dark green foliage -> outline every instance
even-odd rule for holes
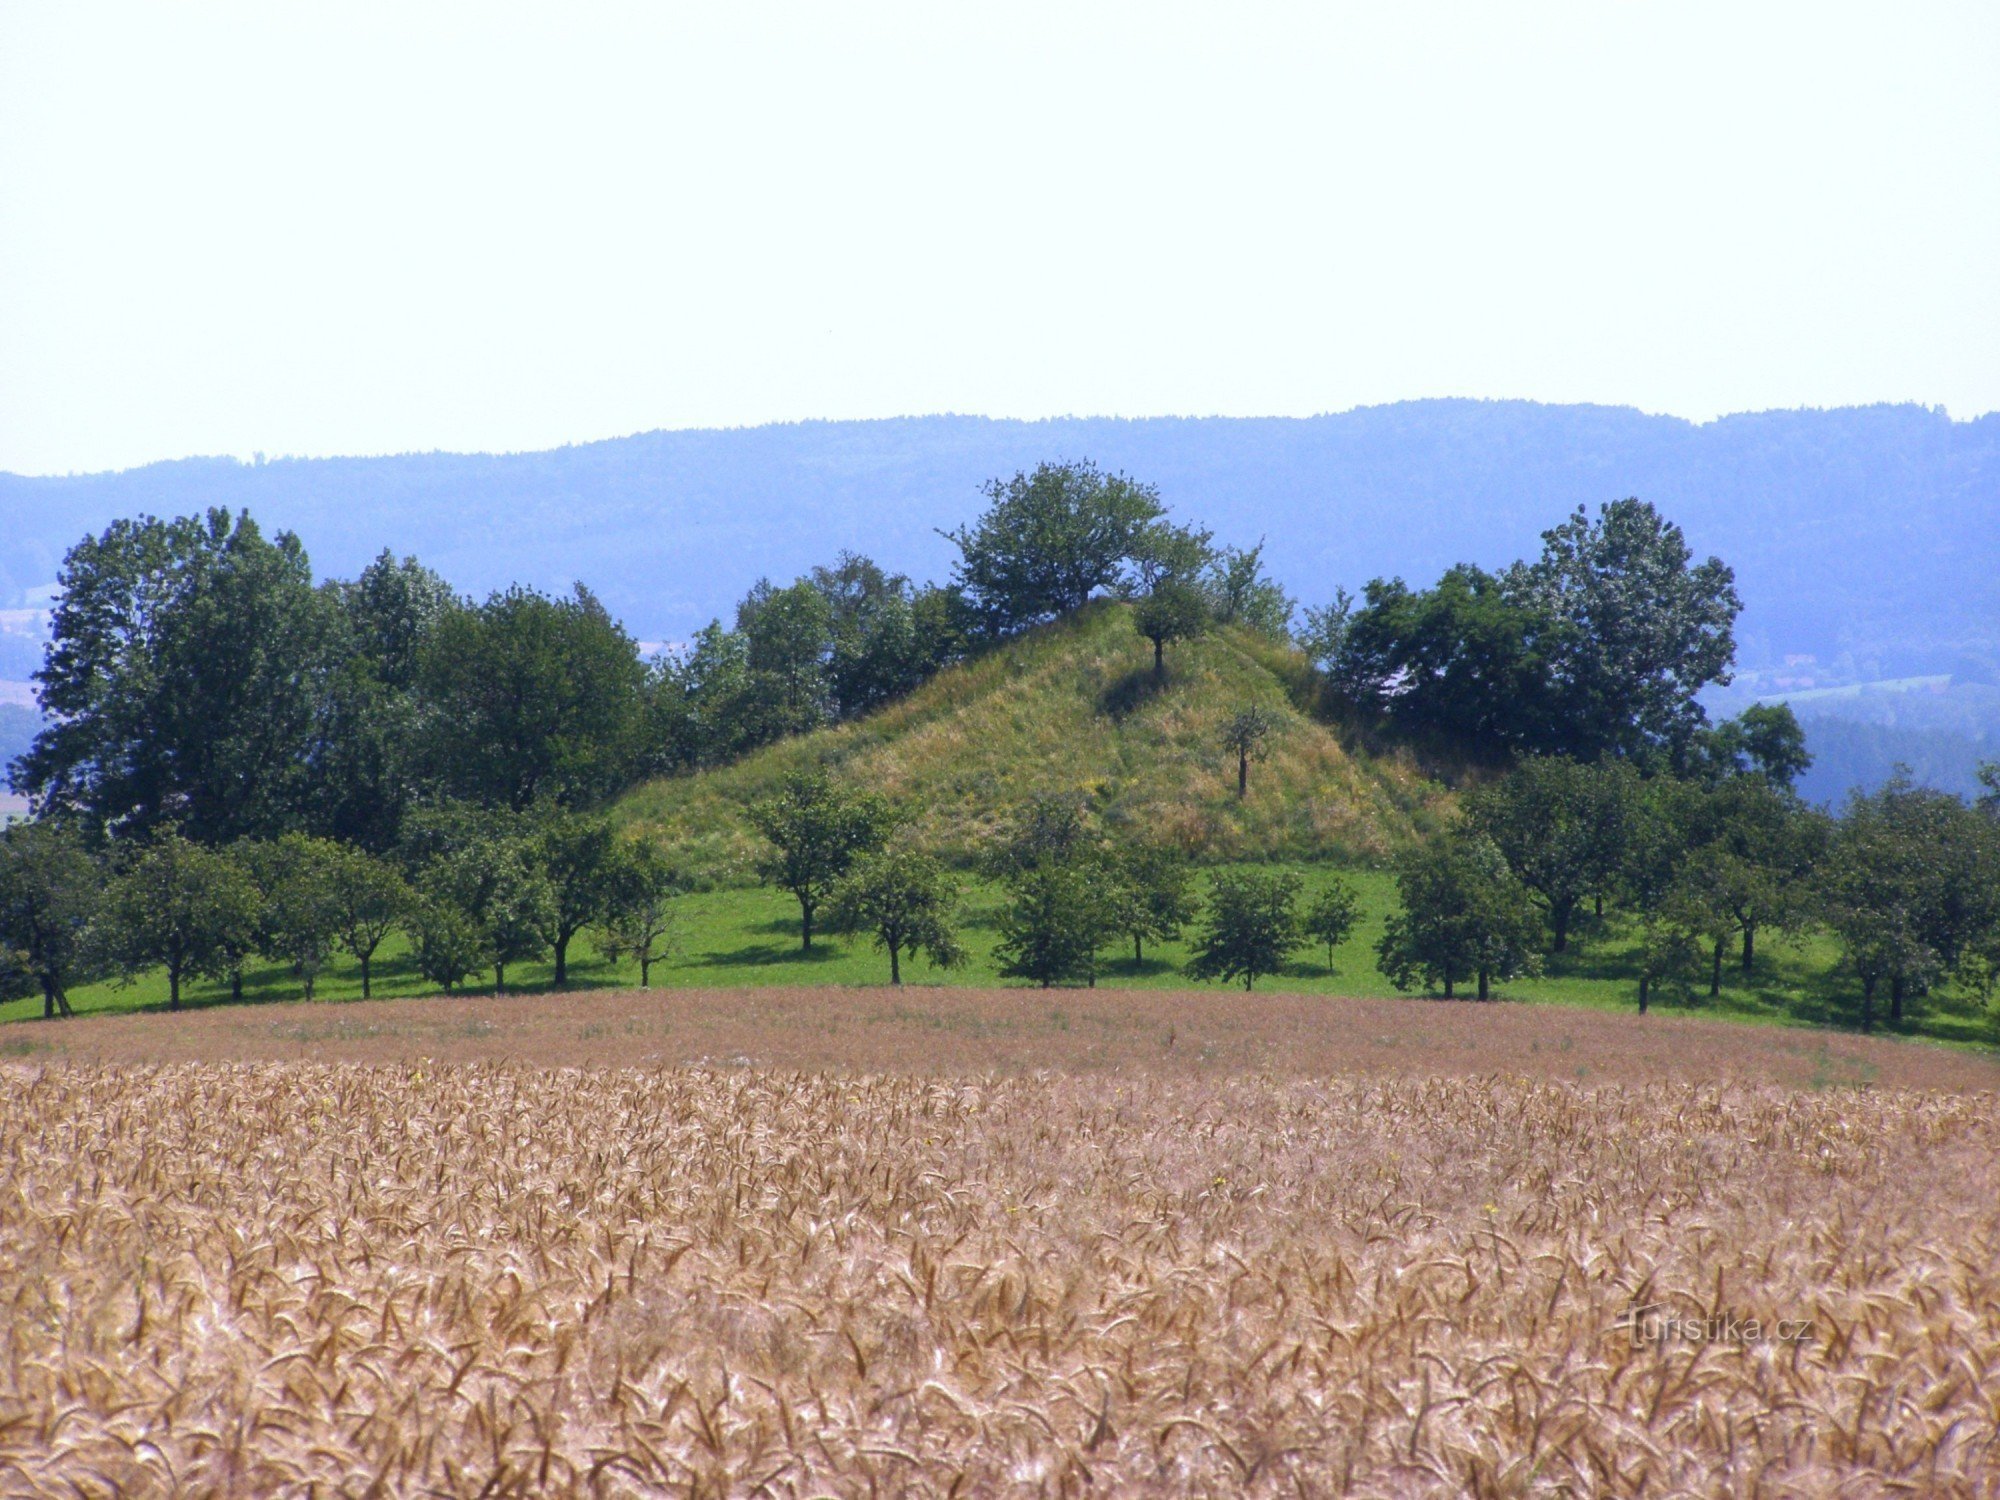
[[[1134,964],[1143,962],[1145,941],[1166,942],[1179,938],[1182,928],[1195,917],[1196,906],[1188,862],[1176,851],[1157,845],[1132,845],[1115,852],[1110,863],[1111,898],[1115,908],[1117,929],[1132,940]]]
[[[1304,936],[1326,946],[1328,971],[1332,972],[1335,949],[1351,935],[1359,917],[1359,900],[1354,888],[1335,878],[1322,888],[1307,907],[1300,927]]]
[[[1410,736],[1433,737],[1493,759],[1516,752],[1559,752],[1568,738],[1554,670],[1562,651],[1558,626],[1544,611],[1512,596],[1499,577],[1465,564],[1448,570],[1433,589],[1417,593],[1399,579],[1370,581],[1362,604],[1342,621],[1321,623],[1338,631],[1338,654],[1330,670],[1334,691],[1355,710],[1384,719]]]
[[[333,844],[326,875],[336,913],[338,942],[360,965],[363,999],[371,996],[371,967],[374,955],[386,937],[408,921],[416,897],[395,868],[362,848]]]
[[[1186,971],[1192,978],[1230,983],[1240,978],[1246,991],[1252,990],[1257,976],[1279,973],[1290,954],[1304,938],[1295,904],[1301,881],[1289,873],[1238,870],[1214,875]]]
[[[1049,861],[1017,871],[1008,881],[1008,900],[999,920],[1000,940],[996,948],[1002,977],[1027,979],[1046,989],[1055,983],[1082,980],[1095,985],[1099,951],[1118,930],[1118,915],[1104,867],[1095,858],[1070,861]]]
[[[1400,990],[1439,985],[1448,999],[1461,979],[1476,978],[1480,1000],[1489,997],[1491,982],[1534,970],[1541,931],[1528,889],[1508,870],[1504,857],[1488,838],[1455,834],[1436,839],[1403,857],[1397,877],[1402,910],[1390,918],[1377,950],[1383,972]]]
[[[1877,990],[1885,982],[1889,985],[1892,1021],[1902,1021],[1906,1003],[1960,963],[1967,952],[1989,942],[2000,923],[2000,825],[1956,797],[1896,780],[1874,794],[1853,796],[1834,832],[1818,879],[1821,907],[1863,989],[1863,1029],[1872,1027]]]
[[[56,823],[18,823],[0,830],[0,974],[41,991],[44,1018],[73,1014],[65,990],[92,974],[90,934],[103,900],[103,873],[82,839],[72,830]]]
[[[495,970],[495,992],[504,992],[506,966],[538,957],[552,947],[557,921],[557,899],[532,828],[521,817],[499,812],[458,819],[450,838],[424,865],[417,884],[427,909],[419,924],[438,923],[439,946],[454,963],[464,956],[461,934],[451,931],[453,912],[467,918],[476,936],[481,960]]]
[[[334,882],[335,869],[347,852],[340,844],[298,833],[286,833],[271,841],[246,843],[234,850],[258,888],[259,912],[256,927],[256,947],[267,959],[287,965],[301,981],[304,999],[312,1000],[318,974],[336,950],[344,924],[342,894]]]
[[[489,950],[478,922],[445,893],[418,891],[409,912],[409,931],[420,975],[450,992],[471,973],[483,968],[489,960]]]
[[[222,978],[255,946],[260,910],[259,893],[244,865],[226,853],[195,844],[168,827],[134,855],[125,870],[111,882],[106,898],[103,927],[109,959],[129,977],[156,966],[165,970],[169,983],[170,1009],[179,1009],[182,985],[192,977]]]
[[[430,627],[419,656],[418,678],[426,706],[423,761],[430,782],[447,796],[518,811],[545,797],[569,805],[588,804],[623,787],[638,760],[645,674],[635,643],[581,585],[570,599],[556,599],[519,587],[492,596],[482,605],[453,607]]]
[[[552,807],[538,808],[530,838],[529,857],[547,883],[550,896],[549,942],[554,954],[554,983],[559,990],[568,984],[568,946],[582,929],[602,922],[611,913],[619,881],[625,878],[618,839],[607,819]]]
[[[1474,752],[1563,754],[1585,761],[1613,755],[1644,759],[1664,753],[1684,758],[1706,719],[1696,697],[1708,684],[1726,682],[1734,651],[1733,622],[1740,606],[1730,570],[1714,557],[1696,564],[1681,532],[1643,502],[1631,498],[1603,506],[1594,522],[1583,509],[1544,535],[1542,556],[1496,575],[1465,564],[1448,571],[1433,590],[1415,593],[1399,580],[1371,582],[1363,608],[1331,623],[1340,634],[1332,681],[1347,703],[1414,733],[1440,736]]]
[[[1717,777],[1739,774],[1757,774],[1777,787],[1789,789],[1811,766],[1814,758],[1807,747],[1805,731],[1788,704],[1753,704],[1736,716],[1717,725],[1695,738],[1694,773]]]
[[[974,525],[943,533],[960,551],[955,578],[991,636],[1004,636],[1079,608],[1095,593],[1118,586],[1133,552],[1165,511],[1154,489],[1119,474],[1105,475],[1086,460],[1079,463],[1044,463],[1032,471],[986,485],[990,506]]]
[[[1731,570],[1715,557],[1696,563],[1679,527],[1665,521],[1650,504],[1628,498],[1602,506],[1594,522],[1582,506],[1561,525],[1543,534],[1544,550],[1538,562],[1514,565],[1507,575],[1507,591],[1556,621],[1562,651],[1556,672],[1570,743],[1563,748],[1584,760],[1607,754],[1639,755],[1652,748],[1684,746],[1705,721],[1695,695],[1712,683],[1726,682],[1734,653],[1733,623],[1741,607]]]
[[[650,967],[674,952],[676,922],[670,900],[684,889],[684,882],[660,849],[648,842],[620,841],[615,847],[609,871],[605,907],[599,925],[599,950],[614,964],[629,956],[639,964],[641,988],[650,985]]]
[[[52,641],[38,679],[43,709],[51,720],[13,776],[41,811],[76,816],[93,829],[142,835],[173,821],[187,837],[205,844],[273,834],[300,821],[306,798],[308,762],[325,685],[336,664],[340,627],[334,601],[314,587],[307,555],[289,532],[267,541],[250,518],[215,510],[200,519],[121,521],[72,548],[64,562]]]
[[[824,771],[816,770],[792,775],[775,796],[752,807],[750,821],[771,846],[771,852],[758,864],[759,874],[765,880],[791,893],[800,904],[802,949],[810,951],[815,913],[858,857],[877,851],[885,843],[893,821],[888,805],[874,794],[849,791],[835,784]]]
[[[1618,764],[1587,765],[1562,757],[1529,756],[1521,760],[1510,773],[1467,795],[1466,810],[1469,827],[1493,841],[1515,876],[1540,899],[1547,916],[1553,953],[1566,952],[1572,921],[1588,897],[1605,892],[1615,879],[1626,845],[1629,808],[1638,794],[1639,779],[1629,766]]]
[[[941,969],[963,966],[967,955],[957,935],[959,888],[932,857],[908,849],[878,852],[858,859],[832,891],[829,901],[829,924],[838,932],[869,933],[889,957],[891,984],[901,985],[901,959],[922,954]]]

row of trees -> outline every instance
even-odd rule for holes
[[[295,832],[211,848],[164,828],[145,841],[111,846],[91,843],[74,827],[46,821],[13,825],[0,834],[0,993],[40,993],[46,1017],[69,1013],[68,989],[99,977],[164,972],[174,1010],[193,980],[228,981],[240,998],[245,967],[254,957],[283,964],[310,1000],[319,974],[341,952],[358,963],[364,998],[372,992],[372,964],[392,934],[403,933],[421,975],[449,990],[483,969],[504,990],[508,966],[553,955],[557,987],[566,984],[572,943],[590,929],[606,957],[636,959],[643,984],[673,941],[671,898],[682,886],[654,845],[618,837],[607,821],[541,804],[522,814],[455,806],[413,820],[407,841],[387,858],[347,843]]]
[[[1145,944],[1175,940],[1194,927],[1189,976],[1254,985],[1256,978],[1279,971],[1288,955],[1308,940],[1326,944],[1329,962],[1356,922],[1359,906],[1351,888],[1335,880],[1303,911],[1297,905],[1300,881],[1286,873],[1222,872],[1212,879],[1206,903],[1196,900],[1190,865],[1179,853],[1149,844],[1114,844],[1093,826],[1080,797],[1044,796],[1027,806],[987,859],[988,870],[1005,888],[997,951],[1001,976],[1039,983],[1096,982],[1107,952],[1130,945],[1134,964],[1144,961]],[[769,848],[759,872],[799,902],[802,945],[809,950],[820,917],[836,931],[868,934],[889,958],[891,983],[901,983],[902,962],[920,954],[941,968],[962,965],[962,884],[936,860],[894,837],[904,816],[878,795],[842,788],[821,770],[796,774],[751,813]]]
[[[1870,794],[1855,794],[1838,818],[1800,803],[1782,774],[1741,769],[1712,777],[1642,776],[1627,762],[1534,757],[1467,797],[1463,821],[1405,857],[1398,871],[1402,910],[1390,920],[1379,951],[1384,972],[1403,988],[1474,983],[1484,999],[1492,982],[1535,970],[1615,908],[1636,928],[1638,999],[1642,1012],[1662,988],[1718,994],[1730,954],[1746,975],[1754,968],[1760,933],[1825,930],[1839,940],[1845,969],[1861,990],[1863,1028],[1873,1026],[1877,996],[1886,990],[1892,1020],[1902,1021],[1907,1002],[1949,979],[1988,997],[2000,972],[2000,795],[1971,806],[1956,796],[1897,780]],[[1986,773],[2000,788],[2000,767]]]

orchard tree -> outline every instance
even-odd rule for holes
[[[629,957],[639,964],[641,988],[650,986],[650,967],[675,951],[677,926],[671,901],[684,887],[683,881],[655,844],[643,841],[627,841],[618,845],[609,871],[606,905],[599,927],[599,950],[614,965]]]
[[[1220,872],[1212,877],[1207,905],[1194,940],[1192,956],[1185,970],[1191,978],[1231,982],[1240,978],[1248,992],[1258,976],[1277,973],[1304,937],[1295,905],[1301,881],[1289,873],[1240,870]]]
[[[409,930],[419,973],[448,992],[489,962],[489,950],[479,922],[446,894],[418,890],[408,915]]]
[[[1626,767],[1582,764],[1564,757],[1532,756],[1521,759],[1510,773],[1472,792],[1465,801],[1469,827],[1493,841],[1516,877],[1540,899],[1546,911],[1553,953],[1565,953],[1572,924],[1582,904],[1613,881],[1625,839],[1626,816],[1639,779]]]
[[[1234,714],[1224,726],[1221,737],[1223,748],[1236,755],[1238,763],[1238,799],[1246,797],[1249,766],[1253,759],[1261,761],[1267,753],[1267,740],[1279,722],[1277,715],[1260,705],[1253,705]]]
[[[257,947],[268,959],[287,965],[302,983],[304,1000],[313,1000],[318,975],[337,947],[343,925],[342,903],[333,879],[334,867],[346,851],[338,844],[297,833],[288,833],[273,841],[248,845],[243,852],[247,867],[258,887],[261,907],[257,928]]]
[[[336,916],[338,942],[360,965],[363,999],[372,997],[372,959],[386,938],[409,920],[414,894],[395,868],[361,848],[333,843],[327,859],[326,877]]]
[[[471,836],[429,862],[420,881],[420,889],[438,907],[463,913],[474,924],[485,963],[494,969],[496,993],[505,993],[505,970],[511,965],[536,959],[551,948],[557,920],[557,899],[535,840],[518,819],[502,814],[485,819]]]
[[[1132,939],[1134,966],[1143,963],[1143,942],[1170,942],[1180,936],[1182,928],[1195,917],[1196,909],[1187,862],[1176,851],[1157,845],[1133,844],[1113,854],[1110,876],[1118,929]]]
[[[183,987],[192,978],[222,978],[254,944],[259,920],[259,892],[240,862],[227,854],[195,843],[166,828],[132,858],[124,872],[111,881],[107,894],[103,925],[112,959],[130,979],[153,967],[166,969],[170,1009],[179,1010]]]
[[[559,990],[567,986],[569,946],[579,932],[602,921],[609,912],[620,873],[618,839],[606,818],[545,806],[533,819],[532,857],[548,884],[551,899],[550,942],[554,958],[554,984]]]
[[[775,795],[751,807],[751,822],[772,848],[758,864],[760,876],[790,893],[800,904],[802,949],[810,952],[815,914],[856,860],[883,847],[894,820],[886,801],[871,793],[849,791],[836,785],[823,769],[797,772],[787,778]]]
[[[1358,922],[1360,902],[1352,886],[1337,878],[1330,881],[1317,892],[1306,909],[1301,928],[1305,936],[1326,945],[1328,973],[1332,973],[1335,949],[1350,936]]]
[[[1438,985],[1449,999],[1460,979],[1476,978],[1478,999],[1489,999],[1491,981],[1533,971],[1540,928],[1527,888],[1512,874],[1499,850],[1486,837],[1451,834],[1434,840],[1403,857],[1397,878],[1402,910],[1390,917],[1377,949],[1382,971],[1399,990]]]
[[[21,822],[0,829],[0,968],[11,966],[42,992],[45,1018],[73,1015],[66,988],[90,974],[90,931],[103,900],[103,872],[76,830],[48,822]]]
[[[1853,794],[1834,832],[1819,880],[1821,909],[1863,986],[1863,1027],[1872,1027],[1875,992],[1885,980],[1889,986],[1892,1022],[1902,1022],[1908,997],[1922,992],[2000,927],[2000,831],[1995,822],[1948,793],[1915,786],[1900,775],[1872,794]]]
[[[939,968],[956,968],[966,963],[966,953],[957,935],[959,889],[933,857],[906,849],[875,853],[859,859],[830,894],[829,923],[836,931],[873,934],[876,945],[889,955],[892,985],[901,986],[901,959],[922,954]]]
[[[1212,623],[1209,602],[1198,585],[1178,579],[1166,579],[1136,601],[1133,611],[1134,628],[1153,646],[1153,672],[1156,681],[1164,681],[1166,673],[1164,654],[1167,644],[1204,635]]]
[[[994,479],[983,489],[991,505],[972,526],[940,533],[960,550],[954,579],[993,636],[1003,636],[1080,608],[1094,593],[1119,586],[1131,555],[1165,512],[1156,490],[1120,474],[1105,475],[1088,461],[1045,464],[1007,480]]]
[[[1095,986],[1098,951],[1117,931],[1117,912],[1100,863],[1095,860],[1044,863],[1018,872],[1008,883],[1008,900],[998,921],[1000,940],[996,950],[1002,977],[1027,979],[1046,989],[1058,982],[1081,979]]]
[[[1210,532],[1157,521],[1143,529],[1133,547],[1132,574],[1127,590],[1135,597],[1133,616],[1135,627],[1154,647],[1154,679],[1165,681],[1164,649],[1169,642],[1193,638],[1207,631],[1214,619],[1212,602],[1202,576],[1214,557]]]

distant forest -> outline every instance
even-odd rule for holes
[[[1634,494],[1677,519],[1695,550],[1729,557],[1745,607],[1736,627],[1738,679],[1727,706],[1798,683],[1859,682],[1927,673],[1950,674],[1950,721],[1856,713],[1851,704],[1800,705],[1820,762],[1802,790],[1814,798],[1838,795],[1831,778],[1877,783],[1897,759],[1960,783],[2000,723],[2000,657],[2000,415],[1963,423],[1915,406],[1750,414],[1699,425],[1622,408],[1428,400],[1315,418],[1003,421],[944,417],[647,434],[534,454],[164,463],[120,474],[37,479],[0,475],[0,608],[53,581],[65,549],[119,517],[246,507],[270,528],[295,531],[325,575],[354,576],[387,540],[477,594],[519,583],[561,595],[581,579],[640,640],[684,643],[764,576],[794,576],[846,548],[914,578],[942,576],[953,551],[940,534],[978,511],[980,481],[1055,454],[1083,455],[1154,481],[1168,501],[1234,537],[1265,540],[1264,563],[1274,581],[1309,606],[1379,574],[1426,582],[1457,562],[1496,567],[1530,549],[1552,515]]]

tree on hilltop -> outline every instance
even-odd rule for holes
[[[1165,512],[1156,489],[1119,474],[1104,474],[1088,461],[1040,464],[1033,472],[991,481],[983,489],[991,504],[973,525],[940,533],[960,550],[955,580],[994,636],[1003,636],[1080,608],[1093,594],[1119,585],[1136,545]]]
[[[1237,795],[1240,799],[1247,796],[1249,765],[1253,759],[1261,761],[1267,752],[1266,741],[1279,722],[1278,716],[1262,706],[1252,706],[1236,713],[1225,724],[1221,737],[1223,747],[1236,755],[1238,763]]]

